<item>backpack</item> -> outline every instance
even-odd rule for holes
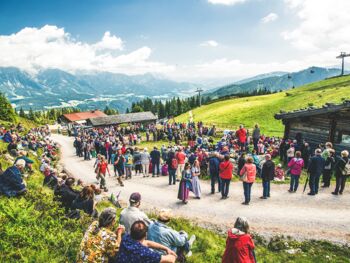
[[[161,169],[161,172],[163,176],[169,175],[168,174],[168,165],[166,164],[164,164]]]
[[[178,162],[176,158],[173,158],[171,162],[171,167],[174,171],[175,170],[178,168]]]
[[[350,160],[348,160],[348,161],[345,165],[344,169],[342,171],[342,175],[346,176],[350,176]],[[344,160],[343,160],[344,162],[346,161]]]
[[[128,165],[132,165],[133,163],[133,159],[132,155],[128,155],[127,159],[127,163]]]

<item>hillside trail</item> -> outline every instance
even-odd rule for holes
[[[187,218],[199,225],[224,232],[228,227],[232,227],[237,216],[246,216],[250,222],[251,230],[267,238],[277,235],[290,236],[298,240],[313,239],[330,241],[345,244],[350,244],[350,191],[346,190],[342,196],[334,196],[330,194],[333,188],[325,189],[320,188],[320,193],[316,196],[310,196],[301,192],[303,187],[301,184],[296,194],[287,193],[288,185],[271,185],[271,198],[267,200],[261,200],[262,188],[261,184],[253,184],[251,203],[248,207],[240,204],[244,201],[242,183],[236,182],[231,184],[229,198],[225,200],[220,200],[221,195],[218,193],[214,195],[210,195],[210,183],[206,181],[201,181],[202,197],[199,201],[191,196],[188,205],[183,205],[177,198],[178,185],[168,185],[168,177],[144,178],[140,176],[135,176],[130,180],[125,181],[125,187],[119,186],[115,177],[107,177],[108,194],[121,192],[120,199],[127,201],[131,193],[140,192],[142,196],[141,209],[151,211],[164,208],[172,209],[175,215]],[[65,136],[53,134],[52,139],[61,145],[61,162],[67,172],[86,183],[96,183],[96,178],[93,167],[94,160],[86,161],[75,156],[75,150],[73,146],[73,138]],[[109,167],[113,176],[113,167]]]

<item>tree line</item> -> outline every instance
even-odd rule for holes
[[[264,95],[277,92],[278,91],[273,92],[265,87],[257,90],[238,93],[214,99],[208,96],[202,96],[201,101],[201,104],[199,96],[194,96],[182,99],[178,97],[174,97],[171,99],[163,101],[161,100],[153,100],[149,98],[146,98],[137,102],[132,103],[131,108],[127,108],[126,113],[150,111],[155,114],[157,114],[160,119],[162,118],[178,116],[203,104],[208,104],[226,99],[234,97],[246,97]],[[48,110],[36,111],[29,107],[29,111],[25,111],[22,107],[18,109],[14,109],[5,94],[0,93],[0,119],[9,122],[15,121],[17,116],[42,124],[47,123],[51,123],[57,121],[58,117],[64,114],[81,112],[80,108],[75,107],[53,108]],[[118,110],[110,107],[106,106],[103,112],[107,115],[114,115],[118,114]]]
[[[251,91],[237,93],[225,96],[213,100],[210,96],[202,96],[201,102],[199,96],[194,96],[187,98],[181,99],[178,97],[173,97],[172,99],[163,101],[161,100],[153,100],[149,98],[144,99],[137,102],[133,102],[130,109],[127,107],[126,113],[142,112],[146,111],[150,111],[155,114],[157,114],[160,119],[168,117],[172,117],[180,115],[188,111],[200,106],[200,104],[205,105],[208,104],[226,99],[234,97],[246,97],[264,95],[275,93],[265,87],[263,88]]]
[[[149,98],[144,99],[137,102],[132,102],[131,109],[127,108],[126,113],[133,112],[131,113],[138,112],[150,111],[153,113],[158,115],[158,118],[163,118],[173,116],[177,116],[188,111],[200,106],[199,96],[192,96],[192,97],[181,99],[178,97],[174,97],[171,99],[163,101],[159,100],[153,100]],[[202,97],[202,104],[205,104],[211,101],[209,97]]]

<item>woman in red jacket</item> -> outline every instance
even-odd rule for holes
[[[225,251],[222,258],[222,263],[255,263],[256,261],[254,250],[255,246],[253,241],[250,235],[248,234],[249,230],[249,224],[246,218],[242,217],[238,217],[235,223],[234,228],[228,230],[228,236],[226,242],[226,246]]]
[[[232,177],[233,165],[230,161],[230,159],[229,155],[225,155],[224,160],[224,161],[220,163],[219,167],[220,173],[219,171],[219,175],[222,180],[222,185],[221,190],[222,198],[220,199],[224,199],[228,198],[229,188]]]

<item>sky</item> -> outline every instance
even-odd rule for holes
[[[342,51],[350,52],[350,0],[73,0],[0,0],[0,67],[14,66],[35,74],[38,70],[48,68],[57,68],[73,73],[84,71],[105,71],[129,74],[139,74],[150,73],[181,81],[190,81],[195,82],[230,79],[237,79],[275,71],[296,71],[312,66],[331,66],[341,64],[335,57]]]

